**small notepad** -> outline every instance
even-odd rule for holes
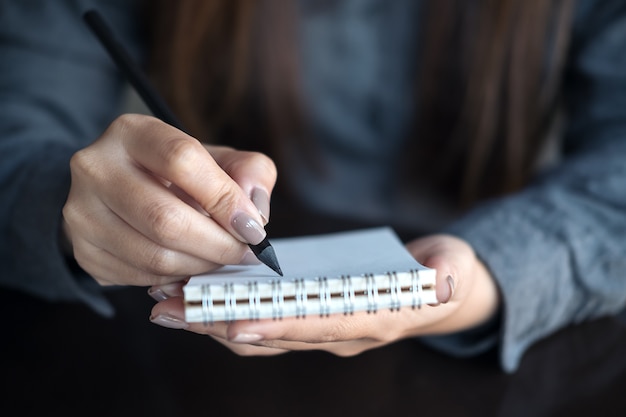
[[[418,308],[422,305],[436,303],[435,287],[436,271],[422,265],[414,259],[391,228],[384,227],[320,235],[275,239],[271,241],[285,276],[281,277],[265,265],[239,266],[225,266],[213,272],[191,277],[184,289],[186,322],[205,322],[266,319],[279,319],[285,317],[305,317],[309,315],[351,314],[357,311],[375,312],[381,309],[398,310],[403,307]]]

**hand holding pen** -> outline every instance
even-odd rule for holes
[[[179,129],[152,116],[138,115],[124,115],[115,120],[93,144],[75,154],[71,161],[72,185],[64,210],[63,231],[71,246],[74,256],[81,267],[103,285],[156,285],[179,281],[189,276],[214,269],[224,264],[258,262],[251,249],[260,244],[267,249],[264,225],[269,215],[269,198],[276,179],[276,170],[272,160],[261,154],[205,145]]]

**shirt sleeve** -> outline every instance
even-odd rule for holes
[[[95,281],[65,260],[58,243],[62,207],[66,199],[70,184],[69,161],[74,152],[92,142],[113,119],[121,107],[124,85],[105,51],[83,21],[82,14],[91,4],[87,1],[0,0],[0,202],[0,285],[54,301],[80,301],[88,304],[101,314],[110,315],[112,310]],[[137,25],[132,22],[132,1],[93,2],[118,30],[121,37],[137,45]]]
[[[504,370],[510,372],[516,370],[525,351],[535,342],[568,325],[619,312],[626,303],[626,137],[626,4],[620,1],[582,2],[577,13],[572,45],[564,82],[566,118],[562,144],[563,157],[558,165],[540,175],[532,185],[518,194],[485,203],[451,226],[448,231],[468,241],[491,272],[500,289],[503,301],[499,327],[481,338],[482,342],[490,340],[499,347],[501,364]],[[427,339],[428,343],[453,353],[472,352],[472,344],[478,342],[470,330],[466,335]]]

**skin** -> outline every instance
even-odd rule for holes
[[[157,301],[149,317],[154,324],[209,335],[239,355],[271,355],[296,350],[324,350],[340,356],[349,356],[402,339],[422,335],[449,333],[471,328],[484,322],[497,312],[500,301],[495,282],[468,243],[454,236],[434,235],[414,240],[406,247],[421,264],[437,269],[437,297],[440,303],[414,310],[405,308],[398,312],[380,311],[375,314],[359,313],[318,318],[248,321],[207,325],[184,322],[182,287],[189,276],[214,269],[223,264],[237,264],[249,258],[250,251],[243,236],[233,227],[232,220],[242,212],[261,225],[264,221],[251,199],[252,190],[261,190],[270,195],[276,180],[276,168],[272,161],[261,154],[199,144],[197,140],[152,117],[140,115],[124,115],[115,121],[95,143],[76,153],[71,162],[72,184],[64,210],[63,233],[78,263],[102,285],[136,285],[149,287],[149,292]]]
[[[254,186],[270,193],[276,178],[276,170],[272,161],[263,155],[249,152],[236,152],[228,148],[205,146],[190,136],[152,117],[140,115],[125,115],[115,120],[97,141],[74,155],[71,161],[72,182],[68,198],[63,210],[63,230],[78,263],[102,285],[151,285],[175,282],[191,275],[214,269],[223,264],[238,264],[250,252],[245,240],[232,226],[232,219],[243,212],[259,224],[263,224],[262,216],[249,197]]]

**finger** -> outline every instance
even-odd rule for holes
[[[252,346],[262,346],[269,349],[278,349],[286,351],[307,351],[314,350],[325,351],[341,357],[347,357],[357,355],[367,350],[382,346],[388,343],[372,339],[357,339],[353,340],[333,342],[315,343],[299,342],[295,341],[273,340],[262,341]]]
[[[135,175],[120,175],[115,181],[119,188],[125,190],[124,195],[112,189],[102,197],[105,204],[125,222],[155,243],[157,247],[162,248],[162,255],[177,254],[182,261],[182,254],[187,254],[192,257],[218,264],[236,264],[240,262],[249,249],[214,221],[181,200],[171,190],[142,170],[136,169]],[[205,271],[194,269],[200,273]],[[133,197],[128,198],[127,193]]]
[[[367,338],[342,341],[333,340],[328,342],[312,341],[288,340],[284,337],[272,339],[260,337],[260,335],[253,333],[239,333],[233,338],[230,328],[239,324],[247,323],[242,321],[233,323],[219,322],[208,324],[191,323],[186,329],[200,334],[207,334],[227,347],[234,352],[242,356],[261,355],[273,355],[290,351],[315,350],[324,350],[342,356],[351,356],[373,347],[382,345],[387,342]],[[278,321],[267,320],[263,322],[269,326],[276,326],[281,324],[282,320]],[[302,320],[296,320],[298,325],[307,323],[300,323]],[[170,306],[167,311],[173,311]]]
[[[274,340],[304,342],[312,344],[331,343],[364,339],[377,340],[383,342],[391,341],[401,336],[397,331],[399,322],[404,319],[402,315],[386,310],[375,313],[359,312],[350,315],[336,314],[328,316],[311,315],[304,318],[297,318],[291,317],[278,320],[242,321],[232,323],[227,329],[227,339],[235,341],[246,341],[245,337],[252,339],[256,335],[259,340]]]
[[[451,300],[455,293],[459,291],[463,291],[463,283],[466,277],[467,271],[471,271],[476,258],[472,249],[467,243],[453,236],[441,235],[435,235],[430,237],[416,240],[407,244],[407,248],[417,260],[426,266],[436,269],[437,273],[437,280],[436,284],[437,298],[440,302],[445,303]]]
[[[328,316],[311,315],[304,318],[289,317],[277,320],[244,320],[232,322],[198,323],[188,323],[188,330],[202,334],[208,334],[238,343],[252,343],[256,344],[279,340],[314,344],[329,343],[365,339],[385,343],[408,336],[413,329],[433,322],[448,314],[444,309],[423,306],[419,309],[404,308],[400,311],[381,310],[375,313],[359,312],[349,315],[335,314]],[[185,316],[183,303],[173,302],[169,299],[154,306],[152,313],[155,317],[160,314],[176,316],[182,320]]]
[[[245,243],[259,244],[266,234],[262,226],[263,221],[256,208],[241,188],[216,162],[202,145],[195,139],[181,131],[156,119],[151,119],[146,126],[145,118],[140,120],[142,134],[130,135],[125,144],[128,153],[135,162],[151,172],[174,184],[190,196],[225,229]],[[136,117],[123,120],[128,129],[138,129]]]
[[[233,346],[242,345],[242,343],[234,343],[228,340],[227,336],[229,323],[223,322],[219,322],[207,324],[199,323],[188,323],[185,321],[184,300],[182,293],[182,285],[179,287],[175,286],[157,286],[154,288],[162,288],[177,295],[180,287],[181,295],[167,296],[159,301],[153,306],[150,317],[150,321],[155,324],[165,327],[179,329],[183,329],[200,334],[209,335],[221,341],[227,341],[228,347]],[[243,352],[241,347],[237,347],[239,351]]]
[[[286,353],[291,349],[285,349],[263,346],[249,344],[233,343],[225,339],[216,336],[210,335],[213,339],[220,343],[229,349],[233,352],[241,356],[273,356]]]
[[[122,261],[108,252],[100,248],[94,246],[82,239],[77,239],[76,243],[79,247],[75,254],[75,258],[77,262],[85,271],[101,285],[105,286],[116,285],[135,285],[139,286],[158,285],[180,280],[187,277],[173,275],[163,276],[150,273],[131,264]]]
[[[179,277],[196,274],[215,269],[220,264],[157,244],[130,226],[107,208],[91,209],[79,210],[77,205],[72,205],[65,208],[64,215],[72,220],[73,229],[82,229],[84,233],[72,233],[83,238],[74,242],[74,256],[84,264],[89,263],[89,267],[83,265],[86,271],[93,273],[93,269],[98,264],[104,264],[99,268],[100,276],[104,279],[103,270],[114,272],[116,264],[127,264],[124,270],[117,271],[113,277],[118,284],[120,280],[126,280],[125,284],[134,284],[145,285],[154,284],[151,280],[154,276],[174,276]],[[106,262],[100,258],[100,252],[105,252],[112,256]],[[130,266],[138,270],[131,273],[127,272]],[[140,279],[141,271],[145,271],[144,277]]]
[[[373,313],[361,312],[350,315],[332,315],[327,317],[311,316],[301,319],[294,318],[279,320],[241,321],[213,327],[210,334],[217,334],[224,338],[223,331],[227,332],[225,337],[231,342],[248,343],[270,347],[293,350],[314,349],[328,351],[341,356],[350,356],[375,347],[382,346],[403,339],[431,333],[438,323],[443,322],[456,307],[447,305],[438,307],[424,306],[418,309],[404,308],[399,311],[383,310]]]
[[[313,339],[315,341],[288,340],[284,337],[276,339],[258,339],[259,335],[252,333],[237,333],[234,339],[226,338],[224,334],[230,335],[232,332],[228,329],[237,323],[213,323],[215,324],[204,326],[199,329],[193,326],[188,329],[198,332],[203,331],[222,343],[237,354],[244,355],[261,355],[274,354],[277,352],[315,350],[323,350],[341,356],[352,356],[360,353],[366,350],[381,346],[389,342],[390,340],[367,337],[356,339],[320,341]],[[271,325],[271,321],[266,322]]]
[[[247,152],[237,151],[228,147],[204,145],[219,165],[240,187],[251,200],[258,209],[265,223],[269,222],[270,204],[270,196],[276,181],[277,175],[276,167],[273,161],[265,155],[257,152]]]
[[[148,290],[148,294],[157,301],[162,301],[174,297],[183,297],[183,287],[187,281],[185,280],[168,284],[156,285],[151,286]]]
[[[280,320],[271,320],[204,323],[184,323],[184,308],[181,296],[159,302],[153,307],[151,319],[154,323],[167,327],[182,328],[200,334],[205,334],[221,340],[228,347],[239,354],[262,354],[262,350],[251,349],[244,347],[238,348],[234,345],[250,346],[250,345],[282,350],[324,350],[340,356],[351,356],[372,348],[384,345],[400,339],[426,333],[431,325],[444,318],[450,313],[443,307],[436,308],[425,306],[418,310],[406,309],[399,312],[383,311],[374,314],[360,313],[348,316],[334,315],[327,317],[311,316],[303,319],[287,318]],[[420,333],[417,329],[425,329]]]

